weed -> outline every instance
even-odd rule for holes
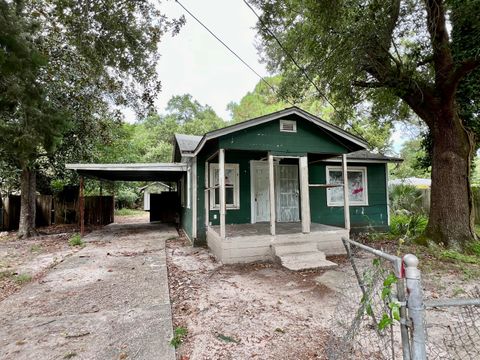
[[[475,241],[467,246],[466,251],[471,254],[480,257],[480,241]]]
[[[19,284],[24,284],[31,281],[32,279],[31,275],[27,274],[19,274],[14,277],[15,282],[17,282]]]
[[[75,246],[84,247],[85,245],[84,241],[81,238],[80,234],[75,234],[70,238],[68,242],[70,246]]]
[[[174,331],[174,335],[170,342],[170,345],[174,347],[176,349],[180,346],[183,341],[184,337],[187,335],[188,331],[186,328],[182,327],[176,327]]]
[[[37,244],[35,244],[31,246],[30,251],[34,253],[37,252],[39,252],[41,249],[42,248],[41,245]]]
[[[457,287],[453,290],[452,295],[454,297],[456,297],[457,296],[465,293],[465,290],[464,289],[460,287]]]
[[[231,343],[231,342],[235,343],[239,343],[239,341],[234,339],[233,337],[232,339],[232,337],[221,334],[217,334],[217,338],[226,342]]]
[[[64,359],[70,359],[78,355],[74,352],[70,352],[66,354],[65,354],[63,358]]]

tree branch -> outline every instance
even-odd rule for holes
[[[453,73],[451,77],[451,83],[454,85],[458,84],[463,78],[471,72],[480,67],[480,58],[476,58],[474,59],[469,59],[462,62],[459,65]]]
[[[386,87],[386,84],[381,82],[377,82],[359,81],[353,81],[352,84],[354,86],[366,88],[379,88]]]

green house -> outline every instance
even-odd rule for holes
[[[153,164],[105,165],[104,173],[101,165],[72,164],[68,167],[84,175],[121,180],[127,179],[161,181],[177,181],[178,193],[180,226],[193,244],[207,244],[215,256],[224,263],[247,262],[280,258],[298,259],[300,252],[306,256],[303,267],[310,267],[311,259],[324,260],[326,255],[342,254],[345,250],[340,237],[349,235],[350,231],[385,230],[389,227],[388,180],[387,163],[402,160],[366,151],[367,144],[364,140],[296,107],[293,107],[198,136],[175,134],[173,164]]]
[[[216,257],[226,263],[244,262],[270,259],[275,244],[306,243],[315,243],[317,249],[328,255],[344,253],[341,236],[348,236],[349,231],[372,230],[385,230],[389,225],[389,215],[387,187],[388,180],[387,163],[401,160],[366,151],[367,144],[364,140],[316,117],[296,107],[287,109],[197,136],[177,134],[175,138],[174,162],[187,164],[187,171],[180,180],[181,206],[181,226],[192,243],[207,243]],[[343,177],[347,171],[348,186],[344,188]]]

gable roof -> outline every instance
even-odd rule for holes
[[[196,156],[207,141],[213,139],[241,130],[286,117],[287,116],[296,115],[338,136],[347,140],[364,149],[368,146],[367,142],[362,138],[352,134],[307,112],[295,106],[269,114],[216,130],[206,133],[203,137],[197,136],[179,134],[175,135],[175,138],[181,153],[184,156]],[[193,148],[195,141],[197,145]]]

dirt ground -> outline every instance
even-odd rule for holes
[[[354,314],[358,307],[358,302],[353,301],[349,309],[343,308],[339,301],[342,289],[349,284],[358,290],[350,264],[344,256],[330,259],[340,265],[335,270],[292,272],[272,263],[262,263],[242,265],[222,265],[204,248],[192,248],[184,238],[167,241],[167,259],[174,328],[185,328],[188,332],[177,351],[177,359],[326,359],[333,322],[341,312]],[[448,266],[431,268],[426,264],[423,276],[426,299],[461,296],[478,286],[478,278],[465,277],[462,271]],[[360,260],[371,264],[372,258],[368,256]],[[440,317],[446,313],[440,310]]]

